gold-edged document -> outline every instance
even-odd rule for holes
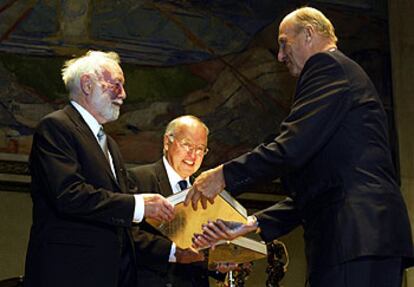
[[[209,250],[209,263],[231,262],[236,263],[243,263],[252,261],[264,258],[267,256],[267,249],[265,244],[261,242],[245,237],[239,237],[231,241],[226,241],[222,240],[217,243],[214,250],[212,249]]]
[[[167,197],[168,201],[175,205],[175,217],[173,221],[161,223],[153,220],[146,220],[152,225],[161,231],[166,236],[172,240],[179,248],[187,248],[191,246],[194,233],[202,233],[201,225],[213,220],[222,219],[228,221],[247,223],[247,213],[246,209],[225,191],[222,191],[215,199],[213,204],[208,203],[207,209],[203,209],[199,201],[196,212],[195,212],[190,204],[184,207],[184,203],[188,190],[188,189]]]

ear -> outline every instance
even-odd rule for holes
[[[92,81],[91,77],[87,74],[83,74],[80,78],[80,89],[82,90],[83,94],[87,96],[91,94],[92,90]]]
[[[304,27],[305,39],[306,43],[311,43],[312,40],[314,35],[314,28],[310,25],[308,25]]]
[[[169,143],[170,141],[168,135],[164,135],[163,144],[164,150],[167,151],[168,151]]]

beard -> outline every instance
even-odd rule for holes
[[[93,104],[95,110],[99,112],[102,117],[108,122],[114,121],[118,119],[120,112],[120,106],[113,104],[111,98],[110,94],[106,93],[105,93],[98,95],[99,94],[94,94],[92,100],[92,106]]]
[[[120,112],[120,107],[112,104],[112,102],[104,107],[104,109],[102,112],[102,116],[109,122],[117,120],[119,116]]]

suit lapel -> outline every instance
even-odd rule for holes
[[[194,182],[196,177],[193,175],[192,174],[189,178],[189,180],[191,184],[191,186]]]
[[[102,166],[107,174],[112,180],[115,184],[117,186],[120,188],[118,181],[115,178],[112,172],[110,165],[94,135],[89,127],[77,110],[71,105],[67,105],[63,110],[74,123],[79,133],[86,135],[88,141],[87,146],[90,147],[90,152],[95,153],[99,159],[99,163],[98,164]],[[108,140],[108,147],[110,151],[113,158],[114,166],[118,177],[119,162],[118,160],[115,160],[115,157],[119,158],[117,153],[116,157],[112,147],[113,143],[111,141],[109,136],[107,136]],[[114,163],[117,162],[118,168],[116,164]]]
[[[173,194],[165,167],[164,166],[162,159],[155,163],[155,174],[157,178],[160,192],[161,194],[162,195],[166,197],[171,195]]]

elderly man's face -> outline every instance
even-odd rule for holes
[[[291,75],[295,76],[299,76],[304,66],[307,59],[306,44],[306,37],[304,31],[297,31],[291,19],[286,19],[282,21],[279,27],[279,35],[278,39],[279,45],[278,60],[286,65]]]
[[[168,161],[173,168],[182,178],[186,178],[194,174],[200,167],[204,157],[204,153],[207,147],[207,133],[204,127],[200,124],[196,122],[189,124],[184,124],[177,128],[173,136],[165,135],[164,140],[164,148],[166,152],[166,157]]]
[[[91,113],[101,124],[115,120],[119,117],[120,107],[123,103],[123,100],[127,97],[123,87],[124,81],[124,77],[121,68],[117,65],[107,65],[103,70],[101,75],[97,75],[97,79],[93,80],[94,84],[91,94],[87,98],[88,104]]]

